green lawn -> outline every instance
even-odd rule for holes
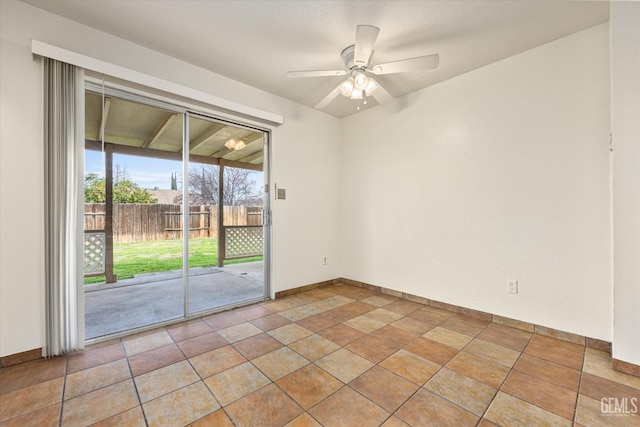
[[[120,243],[114,243],[114,272],[119,280],[133,277],[138,274],[182,269],[182,240],[163,240],[159,241]],[[201,238],[189,240],[189,267],[204,267],[217,265],[217,238]],[[225,261],[225,264],[241,263],[262,260],[262,257],[254,257]],[[104,276],[89,277],[84,280],[85,284],[100,283],[105,281]]]

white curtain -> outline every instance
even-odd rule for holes
[[[45,230],[46,238],[45,257],[46,315],[45,344],[42,356],[51,357],[84,348],[83,243],[84,157],[84,69],[44,57],[44,95],[45,185]]]

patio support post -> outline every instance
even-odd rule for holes
[[[114,283],[117,281],[117,277],[113,272],[113,144],[105,144],[105,229],[105,273],[106,283]]]
[[[218,250],[218,267],[224,267],[225,247],[224,216],[224,165],[220,161],[219,168],[218,191],[218,203],[217,222],[218,226],[217,228]]]

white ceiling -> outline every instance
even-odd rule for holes
[[[121,0],[22,0],[33,5],[255,87],[312,107],[341,82],[340,76],[288,80],[285,75],[288,70],[343,69],[340,52],[354,41],[356,24],[369,24],[381,28],[372,60],[372,64],[436,53],[440,54],[440,67],[434,71],[389,75],[376,78],[395,98],[609,20],[609,6],[607,1],[543,1],[539,0],[491,1],[298,1]],[[355,102],[340,96],[323,111],[341,118],[355,112]]]

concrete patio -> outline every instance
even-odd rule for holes
[[[85,285],[85,338],[90,339],[170,320],[183,318],[183,287],[182,270],[144,274],[110,284]],[[264,297],[264,284],[263,261],[248,263],[234,264],[219,268],[214,267],[194,268],[189,271],[189,313],[195,313],[244,301]]]

